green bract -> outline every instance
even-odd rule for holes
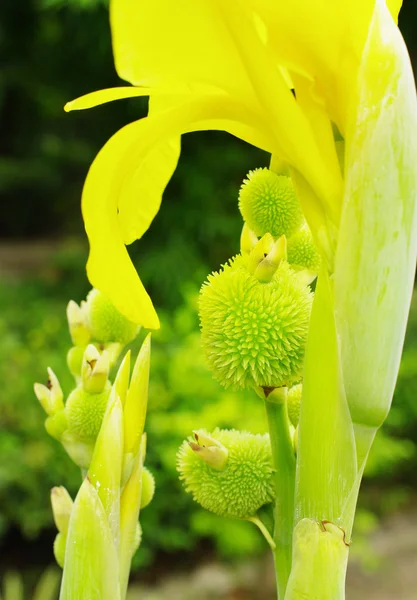
[[[310,231],[306,225],[305,225],[287,241],[287,253],[288,261],[293,268],[302,269],[307,269],[316,273],[318,273],[320,267],[321,259],[320,255],[315,245]]]
[[[262,283],[247,270],[245,257],[237,256],[224,266],[221,271],[209,276],[200,293],[199,306],[203,345],[208,362],[214,376],[223,386],[238,389],[255,386],[278,387],[299,381],[302,372],[304,352],[311,307],[312,295],[284,260],[280,263],[270,282]]]
[[[142,480],[141,501],[140,508],[142,509],[149,505],[154,495],[155,489],[155,481],[154,477],[150,471],[144,465],[142,468]]]
[[[200,455],[199,449],[206,446],[199,446],[191,439],[184,441],[177,454],[177,466],[187,491],[193,494],[194,499],[203,507],[221,516],[244,519],[254,516],[259,508],[265,504],[272,502],[274,498],[273,476],[271,449],[268,435],[255,435],[234,430],[224,430],[216,429],[211,435],[214,441],[219,442],[227,451],[227,459],[224,465],[220,470],[212,467]],[[199,432],[195,432],[195,439],[198,440]]]
[[[130,321],[120,313],[116,309],[107,297],[96,289],[92,289],[88,294],[86,304],[86,310],[89,326],[94,340],[105,343],[110,342],[118,342],[123,344],[127,344],[135,338],[139,330],[138,326]]]
[[[285,175],[278,175],[266,168],[261,168],[250,171],[239,192],[239,208],[244,219],[250,228],[260,237],[270,232],[275,238],[285,234],[288,238],[295,233],[302,224],[303,218],[300,203],[295,191],[291,178]]]

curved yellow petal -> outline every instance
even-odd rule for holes
[[[126,240],[132,241],[132,235],[142,234],[151,221],[159,206],[160,198],[157,194],[139,197],[140,192],[145,193],[150,190],[144,167],[148,164],[153,164],[153,171],[161,177],[158,186],[162,194],[161,184],[168,174],[165,166],[158,171],[157,160],[172,141],[183,132],[210,129],[222,130],[240,134],[253,143],[267,145],[269,151],[273,150],[273,139],[269,138],[266,125],[255,115],[226,96],[216,95],[192,101],[158,112],[124,127],[112,137],[98,154],[89,171],[83,191],[82,206],[85,225],[90,244],[90,254],[87,266],[87,273],[92,284],[110,298],[118,310],[131,320],[148,328],[158,328],[159,322],[151,301],[137,274],[124,245]],[[152,210],[137,208],[135,202],[139,204],[152,202]],[[129,215],[135,224],[133,229],[126,228]],[[119,206],[124,216],[119,216]]]
[[[214,2],[210,0],[160,0],[153,2],[146,0],[111,0],[110,9],[113,49],[116,69],[120,77],[135,85],[147,85],[157,88],[168,88],[175,91],[214,91],[218,89],[224,90],[253,106],[256,102],[256,96],[232,40]]]
[[[143,87],[126,87],[109,88],[89,93],[69,102],[64,106],[64,110],[68,112],[76,110],[82,110],[87,109],[106,103],[121,99],[144,96],[150,96],[150,89]]]

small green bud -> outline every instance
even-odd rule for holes
[[[140,508],[142,509],[149,505],[154,495],[155,489],[155,480],[152,474],[147,468],[143,466],[142,469],[142,482],[141,499],[141,503]]]
[[[69,369],[71,373],[77,380],[77,382],[81,375],[82,364],[85,347],[74,346],[67,352],[67,364]]]
[[[228,456],[228,450],[219,441],[208,435],[203,431],[199,431],[193,432],[195,441],[190,442],[190,446],[194,452],[198,455],[199,458],[205,462],[213,469],[221,471],[225,468]]]
[[[49,435],[57,440],[61,440],[61,438],[68,426],[65,410],[62,410],[53,415],[47,418],[45,422],[45,428]]]
[[[84,306],[80,307],[77,303],[72,300],[68,303],[67,310],[67,317],[71,338],[75,346],[85,347],[91,339],[91,333],[87,321]]]
[[[222,470],[217,470],[211,467],[205,460],[201,460],[200,452],[194,449],[195,443],[191,438],[183,443],[177,454],[177,467],[187,492],[192,493],[195,501],[205,508],[221,516],[243,519],[253,517],[261,506],[273,501],[274,497],[273,472],[270,442],[268,435],[255,435],[234,430],[223,430],[217,429],[209,436],[220,443],[228,452],[227,460]],[[201,436],[208,435],[203,431],[198,431],[193,435]]]
[[[64,486],[60,486],[52,488],[51,493],[51,502],[54,519],[57,528],[60,533],[67,534],[71,513],[73,505],[73,501]]]
[[[315,245],[310,231],[307,225],[305,225],[289,239],[287,247],[288,261],[294,269],[306,269],[317,274],[319,272],[321,261],[321,257]]]
[[[246,223],[244,223],[241,234],[240,243],[240,247],[242,255],[250,254],[258,242],[258,238],[254,232],[250,229]]]
[[[53,550],[55,559],[58,565],[63,569],[64,567],[66,548],[67,536],[59,532],[55,538],[53,546]]]
[[[285,236],[290,237],[299,229],[303,221],[303,216],[300,203],[291,178],[285,175],[279,175],[266,168],[260,168],[249,172],[240,189],[239,196],[239,208],[244,219],[250,228],[259,237],[268,232],[275,237]]]
[[[297,427],[299,422],[301,405],[302,391],[302,384],[297,384],[288,390],[287,400],[287,404],[288,416],[291,423],[294,427]]]
[[[81,374],[82,378],[82,383],[84,390],[92,394],[96,394],[102,392],[108,379],[110,369],[109,354],[104,350],[101,354],[94,345],[90,344],[85,350],[83,358]]]
[[[110,342],[117,342],[125,345],[134,339],[138,334],[140,327],[134,323],[130,321],[120,313],[117,310],[106,296],[96,289],[92,289],[87,296],[86,307],[86,312],[93,339],[103,343]]]
[[[215,378],[225,387],[240,389],[251,387],[276,387],[287,386],[299,380],[302,372],[305,346],[312,301],[312,293],[298,278],[285,261],[281,262],[269,283],[262,283],[247,269],[245,257],[237,256],[226,264],[220,272],[210,275],[200,291],[199,310],[203,345],[209,366]]]
[[[95,394],[90,394],[80,385],[72,391],[67,400],[65,410],[68,423],[68,433],[72,436],[84,440],[95,440],[99,432],[110,394],[111,388],[111,384],[107,381],[102,392]]]
[[[46,386],[42,384],[36,383],[34,385],[34,391],[42,407],[49,416],[52,416],[64,408],[63,399],[63,393],[58,380],[52,369],[48,367],[48,381]]]
[[[135,530],[135,535],[132,547],[132,557],[138,549],[141,543],[142,539],[142,528],[139,522],[137,522]]]

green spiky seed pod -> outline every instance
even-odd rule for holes
[[[55,538],[53,546],[53,550],[55,559],[58,564],[63,570],[64,566],[66,547],[67,536],[61,533],[58,533]]]
[[[129,320],[120,313],[116,309],[107,297],[96,289],[92,289],[88,294],[85,309],[90,329],[94,340],[104,343],[111,342],[118,342],[122,344],[126,344],[133,340],[137,335],[139,331],[139,326]]]
[[[300,380],[313,293],[300,281],[285,260],[280,263],[270,282],[262,283],[247,270],[245,258],[238,256],[223,267],[222,271],[210,275],[200,291],[199,310],[203,345],[209,366],[214,376],[223,386],[238,389],[261,386],[272,387],[289,386]]]
[[[206,509],[218,515],[233,518],[245,519],[254,516],[260,507],[273,501],[274,497],[273,472],[270,442],[268,435],[253,434],[232,430],[224,430],[216,429],[211,435],[214,441],[220,443],[227,451],[227,459],[221,470],[214,468],[206,461],[207,455],[200,453],[199,448],[205,450],[208,446],[200,446],[190,439],[183,442],[177,454],[177,467],[187,492],[192,493],[194,500]],[[194,440],[198,440],[198,433],[206,434],[202,431],[195,433]]]
[[[301,405],[302,389],[302,384],[297,384],[288,390],[287,399],[287,404],[288,416],[291,423],[294,427],[297,427],[299,422]]]
[[[294,269],[306,269],[315,273],[319,272],[321,261],[321,257],[315,245],[310,231],[307,225],[305,225],[287,241],[287,259],[288,261]]]
[[[239,196],[239,209],[248,226],[260,237],[269,232],[275,238],[285,234],[288,238],[299,229],[303,221],[303,216],[300,203],[291,178],[285,175],[279,175],[266,168],[259,168],[249,172],[240,189]]]
[[[68,432],[73,436],[75,436],[81,440],[95,440],[99,432],[108,401],[111,389],[111,383],[107,382],[102,392],[97,394],[91,394],[85,391],[82,386],[79,386],[72,391],[67,400],[65,410],[68,423]]]
[[[154,477],[150,471],[146,467],[142,467],[142,482],[141,503],[140,508],[142,509],[149,505],[154,495],[155,489],[155,481]]]

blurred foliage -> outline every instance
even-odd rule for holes
[[[61,577],[59,568],[51,567],[44,571],[38,580],[34,585],[30,585],[30,580],[28,583],[27,575],[24,577],[16,572],[11,571],[7,572],[3,578],[1,589],[2,593],[2,600],[23,600],[31,598],[31,600],[56,600],[58,593],[60,579]],[[30,592],[28,589],[33,588]]]
[[[0,224],[0,236],[5,239],[32,238],[58,239],[74,235],[76,242],[51,248],[54,256],[29,277],[0,280],[0,533],[0,544],[9,530],[20,530],[24,537],[32,540],[53,525],[48,493],[52,486],[63,484],[74,493],[79,484],[79,473],[58,444],[47,436],[43,426],[44,417],[33,393],[33,381],[44,381],[48,364],[59,376],[67,394],[73,385],[64,361],[69,342],[64,312],[68,299],[82,300],[89,289],[83,273],[87,250],[85,242],[77,242],[83,231],[79,205],[80,192],[89,164],[105,141],[120,127],[146,114],[146,99],[127,100],[68,115],[63,112],[65,102],[89,91],[121,84],[113,67],[106,0],[2,0],[0,7],[0,42],[5,59],[0,63],[0,196],[3,209]],[[200,346],[196,310],[196,293],[208,273],[237,252],[241,223],[237,207],[237,189],[249,169],[268,165],[266,154],[220,132],[185,135],[180,165],[166,191],[162,208],[145,237],[133,246],[131,254],[161,316],[163,327],[154,337],[148,425],[148,464],[155,474],[158,489],[154,500],[143,514],[144,542],[136,558],[137,564],[148,564],[157,549],[172,552],[193,549],[204,540],[214,540],[222,555],[235,556],[256,552],[266,546],[253,526],[238,521],[228,522],[201,510],[182,489],[175,472],[175,454],[180,442],[196,428],[237,427],[255,432],[266,430],[262,405],[254,395],[226,392],[213,381],[204,364]],[[364,518],[358,520],[358,531],[369,531],[376,517],[402,503],[415,479],[417,430],[417,305],[414,301],[394,404],[386,425],[378,437],[368,466],[362,499]],[[406,0],[400,22],[413,57],[416,51],[415,29],[417,2]],[[375,494],[372,482],[385,494]]]

